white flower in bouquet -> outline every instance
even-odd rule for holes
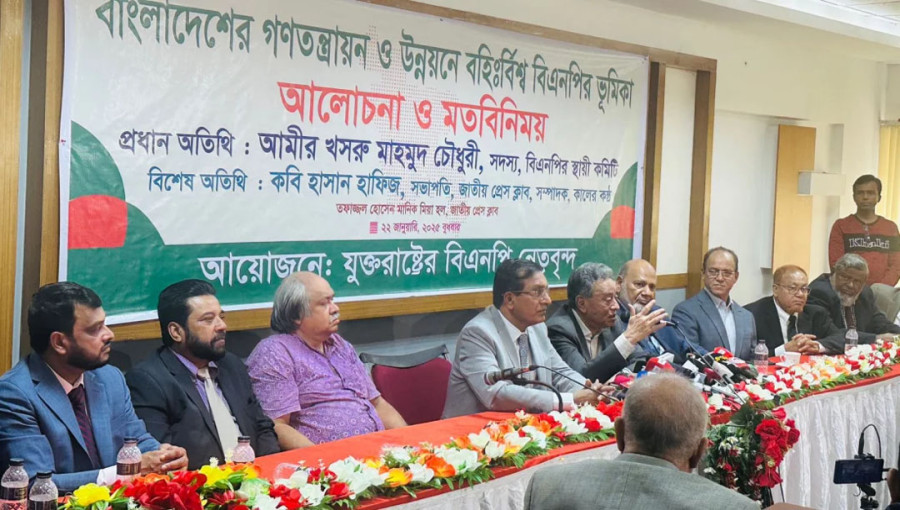
[[[529,435],[521,436],[517,431],[513,431],[508,433],[503,436],[503,441],[507,444],[517,449],[520,449],[532,440]]]
[[[499,458],[503,456],[506,450],[505,446],[495,441],[489,441],[484,449],[484,453],[487,457],[491,459],[495,459]]]
[[[407,468],[412,475],[411,483],[428,483],[433,479],[434,475],[433,470],[421,464],[414,463],[407,466]]]
[[[453,466],[458,474],[474,470],[478,467],[478,452],[474,450],[454,448],[439,447],[434,450],[435,455],[439,457],[449,464]]]
[[[306,499],[310,506],[316,506],[320,504],[324,498],[325,492],[320,484],[315,483],[313,484],[308,484],[299,488],[300,494]]]
[[[542,431],[530,425],[529,425],[522,428],[521,430],[525,433],[541,448],[546,448],[546,443],[547,435]]]
[[[336,461],[327,468],[336,475],[338,481],[343,482],[348,484],[350,490],[355,494],[359,494],[373,486],[381,486],[384,480],[378,470],[363,463],[351,457],[344,458],[346,459]]]
[[[271,496],[264,494],[259,494],[255,500],[253,508],[256,510],[283,510],[286,508],[280,505],[280,499],[271,497]]]
[[[383,457],[389,457],[396,461],[400,463],[407,463],[411,461],[411,457],[409,449],[406,447],[387,447],[383,449]]]
[[[472,445],[479,449],[484,450],[487,444],[491,441],[491,437],[487,430],[483,429],[476,434],[472,433],[468,434],[468,438]]]

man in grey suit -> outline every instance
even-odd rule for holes
[[[665,326],[665,310],[659,308],[652,310],[654,301],[650,301],[639,313],[632,308],[627,326],[618,316],[620,306],[617,296],[619,290],[615,274],[608,266],[598,263],[588,262],[575,269],[568,280],[567,291],[568,301],[546,322],[552,345],[563,360],[572,368],[588,378],[604,381],[639,357],[647,358],[657,349],[639,344],[652,341],[648,337]]]
[[[708,419],[706,406],[699,392],[686,378],[673,374],[659,374],[640,378],[629,388],[623,414],[615,423],[617,445],[622,454],[614,460],[592,460],[541,469],[531,479],[525,497],[525,510],[587,510],[649,508],[664,508],[669,510],[707,508],[738,510],[759,509],[758,504],[738,493],[692,473],[704,455],[707,447],[705,435]]]
[[[885,284],[876,283],[871,286],[876,301],[876,305],[881,312],[896,325],[900,326],[900,287],[892,287]]]
[[[558,408],[556,394],[537,385],[519,386],[508,380],[488,381],[486,375],[499,371],[539,365],[548,367],[553,370],[540,369],[524,374],[523,378],[552,386],[562,394],[564,408],[569,408],[576,404],[598,402],[599,385],[593,385],[582,376],[567,366],[551,346],[544,322],[547,308],[551,302],[548,285],[541,266],[527,260],[509,259],[500,264],[496,271],[493,284],[493,305],[488,307],[464,326],[457,342],[455,357],[450,377],[444,413],[445,418],[487,411],[512,411],[523,409],[533,412],[545,412]]]
[[[710,351],[718,347],[724,347],[738,357],[747,360],[751,359],[757,337],[755,323],[753,315],[731,299],[730,294],[739,277],[737,256],[732,250],[722,247],[717,247],[709,250],[704,256],[702,267],[704,283],[704,289],[691,298],[675,306],[671,317],[673,322],[680,326],[689,340]]]

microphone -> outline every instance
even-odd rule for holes
[[[577,384],[582,387],[589,389],[598,395],[609,396],[604,394],[599,391],[595,390],[591,387],[584,385],[584,381],[579,381],[559,371],[552,368],[545,366],[537,365],[533,365],[528,368],[535,369],[539,368],[547,370],[554,374],[555,374]]]
[[[484,378],[484,382],[489,386],[493,385],[498,382],[501,381],[514,379],[524,374],[532,371],[539,367],[535,365],[530,365],[532,366],[517,368],[509,368],[498,371],[485,373]]]
[[[717,374],[726,382],[732,385],[734,382],[732,378],[732,372],[724,365],[715,360],[712,353],[710,353],[703,357],[702,356],[703,361],[709,364],[713,371]]]

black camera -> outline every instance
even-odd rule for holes
[[[884,460],[875,458],[870,455],[866,454],[861,458],[857,458],[850,460],[837,460],[835,464],[834,478],[833,481],[836,484],[869,484],[881,482],[883,480]]]

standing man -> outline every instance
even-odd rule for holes
[[[160,443],[152,437],[134,411],[124,378],[118,368],[107,366],[113,334],[105,323],[106,316],[99,297],[91,290],[76,283],[60,282],[43,286],[35,293],[28,311],[28,323],[32,352],[0,379],[0,469],[5,470],[11,458],[24,458],[26,471],[32,479],[37,472],[54,472],[53,481],[63,494],[90,482],[108,486],[116,480],[116,459],[126,437],[135,437],[142,454],[141,474],[162,473],[186,468],[188,460],[184,449]]]
[[[874,175],[863,175],[853,183],[853,199],[857,207],[856,213],[837,220],[832,228],[829,240],[829,266],[834,267],[840,257],[847,253],[854,253],[863,257],[867,262],[869,274],[867,280],[867,284],[882,283],[894,287],[900,279],[900,233],[895,223],[874,213],[876,206],[881,200],[882,182]]]
[[[731,299],[730,294],[739,277],[737,256],[732,250],[722,247],[717,247],[709,250],[704,256],[702,267],[704,284],[704,289],[694,296],[676,306],[672,315],[672,320],[681,326],[690,341],[694,341],[707,350],[711,351],[718,347],[724,347],[738,357],[747,360],[751,359],[754,346],[757,336],[753,315]]]
[[[651,347],[647,338],[664,326],[665,311],[661,309],[653,311],[648,306],[626,323],[620,320],[617,312],[621,309],[616,297],[618,288],[612,269],[603,264],[588,262],[575,269],[570,276],[567,287],[568,300],[546,323],[551,343],[558,354],[571,368],[589,379],[605,381],[636,359],[650,357]]]
[[[745,307],[754,315],[758,338],[766,343],[770,356],[781,356],[787,351],[805,354],[836,353],[843,353],[844,331],[835,326],[826,310],[818,306],[806,303],[810,291],[807,274],[800,266],[786,265],[777,269],[773,275],[773,295],[761,298]]]
[[[280,452],[272,421],[263,412],[253,392],[247,371],[241,359],[226,351],[226,325],[223,312],[215,294],[215,289],[207,282],[199,280],[185,280],[169,286],[159,294],[158,314],[163,345],[155,354],[129,371],[126,377],[136,412],[144,421],[150,433],[160,440],[183,446],[191,459],[188,469],[198,469],[215,457],[223,462],[230,458],[240,435],[249,436],[251,445],[258,456]]]
[[[641,259],[634,259],[625,263],[620,269],[617,279],[617,283],[620,289],[618,316],[623,323],[629,323],[632,315],[631,307],[638,314],[648,308],[652,311],[660,310],[655,301],[657,282],[657,274],[655,269],[648,261]],[[674,361],[680,364],[687,360],[687,353],[695,351],[701,354],[706,354],[706,350],[689,342],[673,327],[664,327],[641,341],[648,353],[654,356],[667,352],[671,353],[675,356]]]
[[[809,302],[825,309],[830,314],[832,321],[840,328],[856,328],[860,343],[873,343],[877,338],[888,339],[900,333],[900,325],[893,324],[877,307],[872,289],[866,284],[868,273],[867,263],[863,257],[857,254],[849,253],[841,257],[834,265],[833,273],[820,275],[810,285]]]
[[[464,326],[458,338],[454,363],[451,371],[444,413],[445,418],[487,411],[513,411],[521,409],[537,412],[547,412],[557,408],[557,398],[555,394],[538,386],[518,386],[507,380],[488,381],[486,375],[507,369],[523,368],[532,365],[546,366],[553,370],[540,369],[524,375],[535,381],[550,385],[562,394],[564,408],[572,408],[576,404],[598,402],[599,384],[592,388],[589,381],[566,365],[550,344],[545,323],[547,309],[551,302],[548,284],[540,265],[524,259],[507,259],[496,270],[493,285],[493,303]]]
[[[340,319],[339,307],[334,301],[335,294],[328,282],[318,275],[310,272],[297,272],[284,279],[276,291],[270,324],[275,334],[261,341],[248,358],[247,363],[254,390],[265,412],[275,423],[275,431],[282,449],[288,450],[406,425],[401,415],[378,392],[352,345],[338,334]]]

